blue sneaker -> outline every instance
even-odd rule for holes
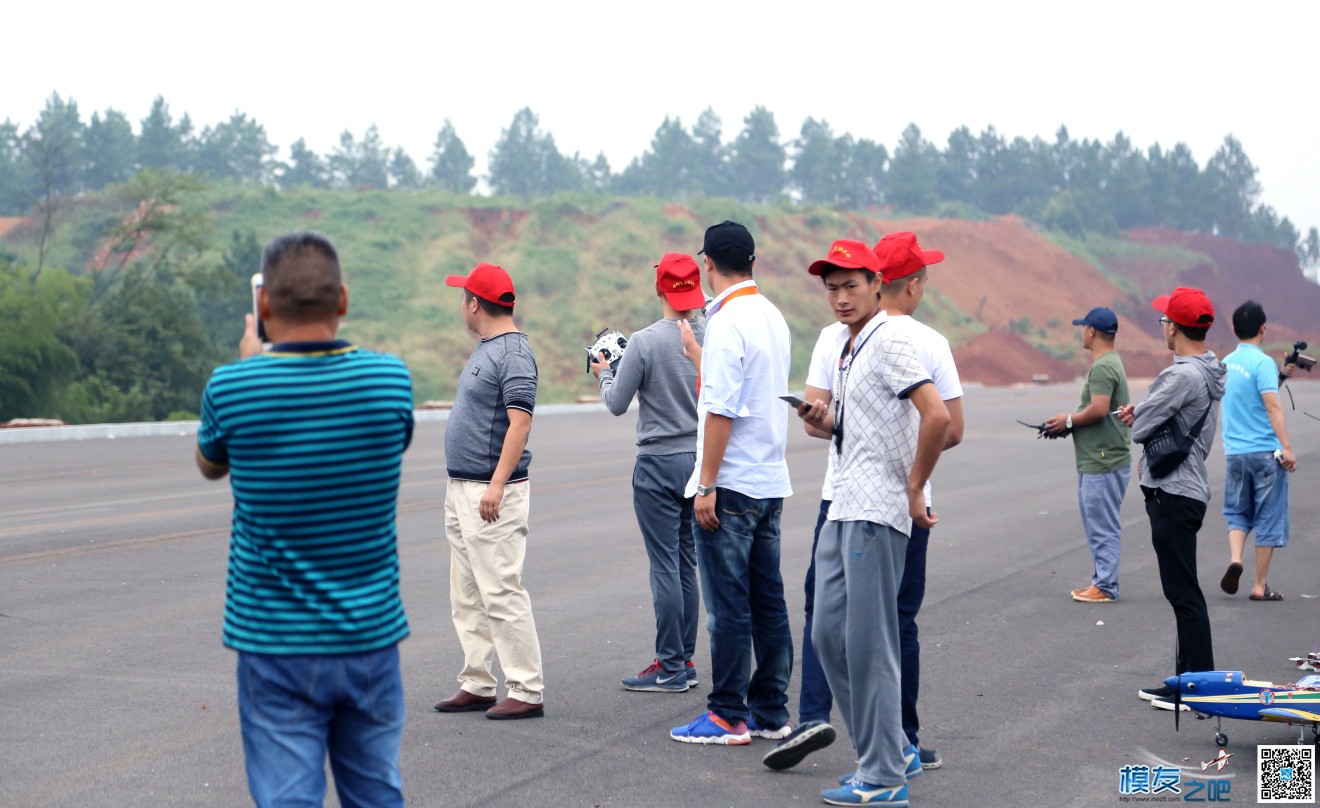
[[[690,687],[695,687],[700,684],[696,668],[692,661],[686,661],[686,668],[687,682]]]
[[[730,745],[748,745],[751,741],[745,722],[729,723],[712,712],[706,712],[685,726],[673,728],[669,736],[674,740],[687,743]]]
[[[904,759],[906,768],[905,775],[908,781],[922,774],[924,767],[922,763],[920,753],[914,745],[909,745],[904,751]],[[845,785],[850,781],[856,779],[856,772],[841,775],[838,782],[841,786]]]
[[[631,691],[660,692],[685,692],[689,687],[687,676],[684,672],[670,673],[665,670],[657,658],[651,665],[635,676],[621,678],[621,683],[624,688]]]
[[[821,792],[822,799],[828,804],[848,806],[853,805],[876,805],[909,806],[907,785],[889,787],[867,784],[851,776],[846,783],[837,788]]]
[[[772,740],[781,740],[791,735],[792,727],[786,724],[777,729],[772,729],[761,726],[754,716],[750,716],[746,722],[748,731],[750,736]]]
[[[923,773],[923,766],[918,748],[914,745],[909,745],[904,751],[904,761],[906,765],[906,769],[905,774],[908,781],[910,781]]]

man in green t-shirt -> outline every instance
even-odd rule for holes
[[[1130,476],[1130,428],[1110,413],[1131,402],[1125,372],[1114,344],[1118,323],[1113,310],[1098,306],[1072,324],[1081,326],[1082,346],[1091,353],[1093,362],[1082,389],[1078,411],[1071,413],[1060,413],[1045,421],[1046,436],[1058,437],[1072,434],[1078,477],[1078,493],[1083,526],[1093,558],[1094,570],[1090,586],[1070,591],[1073,600],[1086,603],[1111,603],[1117,600],[1119,592],[1118,578],[1121,530],[1120,511]]]

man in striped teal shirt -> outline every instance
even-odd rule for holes
[[[397,643],[410,633],[400,597],[395,517],[402,459],[414,429],[411,375],[399,358],[365,351],[334,337],[349,300],[333,245],[321,235],[307,232],[278,236],[265,248],[258,308],[273,347],[264,353],[251,314],[240,349],[241,361],[216,368],[203,393],[196,462],[205,478],[217,480],[229,475],[234,499],[223,631],[223,644],[238,651],[238,700],[249,787],[256,805],[322,803],[326,786],[323,767],[328,753],[340,801],[345,806],[402,806],[398,758],[405,713]]]

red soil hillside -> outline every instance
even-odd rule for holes
[[[1217,320],[1208,340],[1216,350],[1231,348],[1234,343],[1231,327],[1231,312],[1246,299],[1254,299],[1264,305],[1271,328],[1268,335],[1270,343],[1290,343],[1297,339],[1320,343],[1320,287],[1304,278],[1296,255],[1291,251],[1258,244],[1246,244],[1227,238],[1186,233],[1160,228],[1142,228],[1125,232],[1125,237],[1136,243],[1160,246],[1177,246],[1206,256],[1210,261],[1184,270],[1176,278],[1177,284],[1204,289],[1216,307]],[[1147,305],[1150,298],[1168,291],[1160,269],[1138,260],[1115,263],[1112,268],[1134,282],[1146,297]],[[1147,326],[1153,331],[1157,327],[1153,319]]]

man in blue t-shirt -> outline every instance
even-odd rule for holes
[[[218,367],[203,391],[196,457],[202,475],[214,481],[229,476],[234,499],[222,642],[237,651],[238,704],[249,788],[257,805],[322,803],[326,786],[324,771],[327,752],[341,805],[403,806],[398,760],[405,713],[397,643],[410,633],[400,597],[395,517],[402,459],[414,430],[411,376],[399,358],[365,351],[336,338],[339,318],[347,312],[348,297],[333,244],[319,234],[304,232],[277,237],[265,248],[257,310],[273,345],[264,353],[253,316],[248,315],[238,362]]]
[[[1220,584],[1225,593],[1236,594],[1243,569],[1242,559],[1247,535],[1255,529],[1256,561],[1255,575],[1250,599],[1256,601],[1280,601],[1284,596],[1268,586],[1267,577],[1274,549],[1288,545],[1288,474],[1298,467],[1288,437],[1285,416],[1278,397],[1279,368],[1261,349],[1267,326],[1262,305],[1249,299],[1233,313],[1233,328],[1241,344],[1223,360],[1228,369],[1222,419],[1222,435],[1227,464],[1223,513],[1229,529],[1230,564]],[[1294,365],[1284,365],[1283,376],[1290,375]]]

